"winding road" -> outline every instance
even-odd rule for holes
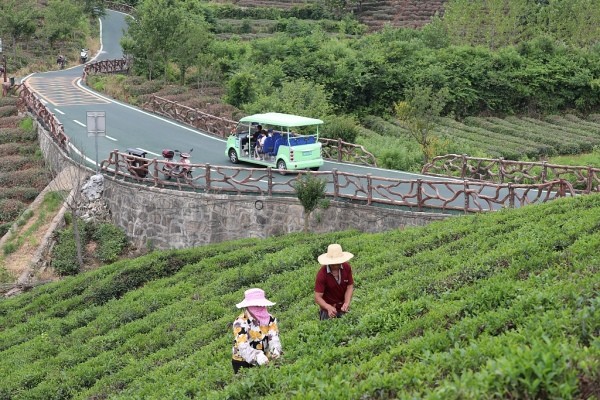
[[[63,125],[72,149],[92,165],[107,158],[110,152],[114,150],[124,151],[128,148],[138,148],[148,152],[148,157],[162,158],[161,151],[165,148],[186,150],[193,148],[192,163],[207,163],[213,165],[231,165],[225,154],[225,141],[206,133],[150,113],[125,103],[120,102],[96,92],[85,86],[82,81],[83,65],[67,69],[33,74],[23,79],[24,83],[32,89]],[[125,14],[107,9],[106,16],[101,19],[101,49],[90,61],[121,59],[123,55],[119,41],[127,26]],[[402,180],[432,180],[431,176],[373,167],[326,161],[320,171],[330,171],[335,170],[354,174]],[[103,112],[106,117],[105,124],[106,136],[88,136],[87,119],[87,112]],[[464,201],[458,196],[454,201],[459,208]],[[447,182],[455,182],[457,187],[462,187],[462,182],[448,179]],[[489,189],[489,196],[494,196],[493,189]],[[451,191],[443,194],[452,197]],[[435,180],[444,181],[441,177]]]

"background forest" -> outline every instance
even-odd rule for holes
[[[553,131],[541,136],[564,136],[565,124],[569,130],[592,129],[594,138],[600,134],[596,121],[600,103],[600,8],[591,0],[498,0],[482,2],[451,0],[439,5],[439,13],[418,29],[394,27],[391,23],[376,31],[361,22],[377,6],[380,13],[400,12],[385,2],[328,0],[296,2],[147,0],[124,2],[135,7],[127,35],[122,42],[126,55],[135,57],[134,74],[138,77],[98,77],[90,82],[93,87],[136,104],[152,92],[220,116],[236,119],[242,115],[270,110],[315,116],[326,120],[325,136],[361,144],[375,155],[380,166],[417,172],[433,156],[449,153],[528,160],[593,151],[595,140],[586,148],[551,146],[542,152],[523,147],[521,141],[540,142],[529,130]],[[98,0],[50,0],[44,7],[31,0],[20,2],[10,0],[1,4],[0,31],[3,37],[10,37],[11,57],[25,75],[29,69],[26,49],[47,39],[50,43],[45,63],[39,62],[34,69],[53,68],[54,53],[71,50],[75,61],[78,47],[95,47],[89,21],[95,22],[107,4]],[[498,129],[505,135],[506,127],[483,128],[506,116],[533,117],[551,123],[531,128],[531,121],[510,128],[520,132],[508,142],[518,142],[504,150],[497,143]],[[568,121],[553,122],[565,114]],[[472,139],[474,129],[479,140]],[[486,142],[491,135],[495,143]]]
[[[525,151],[501,154],[476,144],[457,139],[437,121],[439,116],[461,121],[470,116],[530,116],[541,118],[547,115],[568,112],[585,118],[597,111],[600,104],[600,11],[589,1],[450,1],[446,3],[443,18],[438,16],[419,30],[387,27],[380,31],[368,33],[358,19],[358,2],[315,1],[285,9],[258,7],[239,8],[231,4],[158,0],[136,3],[136,19],[130,21],[129,35],[122,43],[126,52],[135,58],[135,72],[148,78],[202,88],[208,79],[217,82],[223,88],[221,100],[245,114],[271,110],[316,116],[329,122],[324,135],[362,144],[376,154],[382,166],[414,171],[433,156],[453,152],[478,156],[527,158]],[[389,140],[378,140],[378,135],[389,136],[390,131],[400,142],[391,146]],[[559,150],[541,155],[566,154]],[[238,26],[228,21],[240,21]]]

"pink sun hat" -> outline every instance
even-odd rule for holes
[[[245,296],[244,300],[236,305],[237,308],[244,308],[250,306],[272,306],[276,304],[276,303],[269,301],[265,296],[265,292],[261,289],[257,288],[253,288],[245,291]]]

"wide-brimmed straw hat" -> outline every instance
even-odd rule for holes
[[[245,296],[244,300],[236,305],[237,308],[244,308],[250,306],[272,306],[276,304],[276,303],[269,301],[265,296],[265,292],[261,289],[257,288],[253,288],[245,291]]]
[[[337,244],[331,244],[328,246],[327,253],[322,254],[318,258],[318,262],[323,265],[340,264],[348,261],[355,256],[351,253],[343,251],[341,245]]]

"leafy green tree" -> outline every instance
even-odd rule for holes
[[[396,103],[395,108],[396,116],[402,124],[410,133],[420,146],[423,154],[423,161],[425,165],[435,154],[437,149],[440,145],[440,139],[433,133],[433,129],[436,125],[435,121],[441,114],[449,94],[449,89],[445,87],[436,92],[429,86],[425,87],[419,86],[415,86],[407,91],[405,97],[407,100]]]
[[[169,58],[175,47],[180,45],[178,36],[181,32],[180,25],[185,18],[186,13],[182,3],[176,0],[154,0],[142,2],[137,8],[135,18],[128,19],[128,32],[121,44],[129,46],[125,49],[136,58],[136,62],[141,62],[147,67],[149,79],[153,79],[156,68],[162,67],[165,83],[167,79]],[[128,41],[127,36],[133,40]]]
[[[227,83],[227,91],[225,99],[228,103],[237,107],[241,107],[244,103],[251,102],[255,96],[255,78],[253,74],[246,72],[241,72],[234,75]]]
[[[172,47],[171,55],[174,62],[178,65],[180,73],[180,83],[184,86],[186,73],[189,67],[197,63],[197,58],[202,56],[206,52],[210,45],[212,40],[208,25],[200,15],[187,14],[178,25],[175,35],[178,39],[178,44]]]
[[[0,31],[2,35],[10,37],[15,57],[17,54],[17,40],[27,40],[32,37],[36,29],[36,20],[38,17],[34,0],[6,0],[0,4]]]
[[[50,44],[52,48],[57,41],[67,39],[74,39],[84,19],[84,15],[82,7],[69,0],[50,0],[44,11],[44,24],[43,31]]]
[[[304,232],[308,232],[309,219],[311,214],[319,207],[326,208],[329,206],[329,202],[325,197],[326,181],[312,174],[305,174],[298,178],[293,184],[297,196],[304,209]]]
[[[348,115],[333,115],[327,117],[323,129],[323,136],[334,139],[340,139],[346,142],[355,143],[355,141],[359,131],[358,122],[354,116]]]
[[[331,96],[322,85],[318,84],[306,79],[303,78],[292,81],[283,82],[281,88],[276,88],[272,94],[259,94],[256,102],[244,105],[244,110],[249,113],[270,111],[274,111],[299,115],[304,115],[317,118],[332,114],[333,109],[329,101]]]

